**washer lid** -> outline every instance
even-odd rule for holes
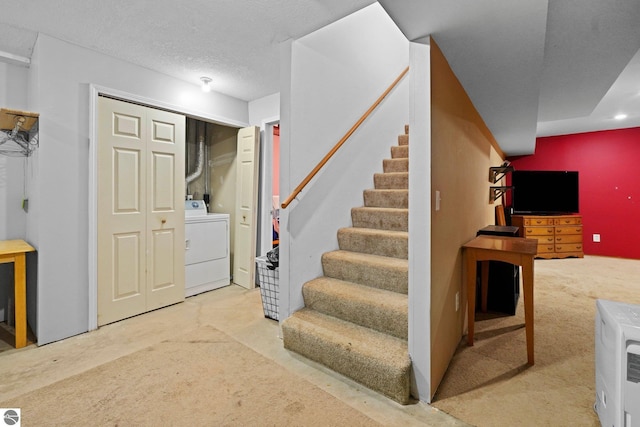
[[[207,214],[207,210],[206,205],[203,200],[185,200],[185,217],[206,216]]]

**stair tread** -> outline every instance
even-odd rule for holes
[[[378,229],[373,228],[355,227],[345,227],[338,230],[338,233],[350,233],[363,235],[370,236],[376,236],[380,237],[384,236],[408,239],[408,231],[401,231]]]
[[[304,308],[291,315],[285,322],[290,323],[294,319],[317,331],[320,335],[333,342],[345,349],[351,349],[359,352],[369,358],[381,361],[386,365],[400,368],[410,366],[407,341],[402,339],[342,320],[308,308]]]
[[[408,162],[409,158],[393,158],[389,159],[383,159],[383,173],[402,172],[408,172],[408,168],[409,166]]]
[[[359,227],[347,227],[338,230],[338,241],[340,249],[345,250],[372,254],[403,259],[408,259],[408,232],[404,231]],[[376,245],[374,241],[384,242],[384,245]]]
[[[344,250],[338,250],[322,254],[322,261],[323,271],[325,276],[360,284],[375,288],[401,293],[406,295],[408,291],[408,260],[394,257]]]
[[[408,270],[408,261],[409,260],[364,253],[342,250],[336,250],[323,254],[323,257],[347,258],[355,262],[366,264],[376,264],[384,266],[385,268],[396,269],[401,269]]]
[[[405,188],[375,189],[368,189],[364,190],[363,195],[364,205],[370,207],[387,207],[408,208],[408,189]]]
[[[369,228],[402,231],[408,231],[408,208],[382,207],[373,207],[361,206],[363,207],[352,208],[351,213],[353,227],[364,228]]]
[[[374,187],[377,189],[408,189],[409,181],[409,172],[383,172],[381,173],[374,173],[373,179],[374,183]]]
[[[407,295],[395,292],[368,286],[325,276],[322,276],[305,283],[304,287],[308,287],[320,292],[329,294],[340,295],[362,303],[370,303],[374,302],[378,306],[387,309],[407,311]]]
[[[410,399],[411,365],[407,341],[332,317],[304,307],[284,321],[282,325],[284,345],[286,349],[294,351],[376,391],[402,404],[408,404]]]
[[[373,188],[364,190],[366,192],[372,192],[387,193],[391,194],[396,193],[408,193],[408,189],[401,189],[397,188],[387,189],[380,189]]]
[[[408,338],[408,295],[324,276],[305,283],[303,291],[305,306],[328,315],[404,339]]]
[[[352,210],[369,211],[369,212],[374,211],[384,213],[408,213],[408,208],[404,208],[384,207],[379,207],[359,206],[361,207],[356,207],[352,208]]]
[[[392,158],[408,158],[408,145],[404,146],[392,146],[391,148],[391,152]]]
[[[408,176],[409,172],[377,172],[379,173],[374,173],[374,176]]]

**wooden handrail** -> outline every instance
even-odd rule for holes
[[[281,205],[281,208],[286,209],[288,206],[302,190],[320,170],[337,151],[378,106],[382,101],[409,71],[409,67],[407,67],[382,94],[360,118],[347,132],[339,141],[302,181]]]

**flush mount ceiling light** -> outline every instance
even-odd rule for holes
[[[210,92],[211,88],[209,83],[213,80],[211,78],[204,76],[200,78],[202,84],[201,88],[203,92]]]
[[[627,118],[627,114],[618,114],[614,116],[614,119],[617,120],[622,120],[626,118]]]

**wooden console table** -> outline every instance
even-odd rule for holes
[[[481,235],[463,245],[466,259],[467,271],[468,333],[468,344],[473,347],[476,298],[477,261],[481,261],[481,282],[482,303],[486,308],[489,261],[500,261],[521,266],[522,270],[525,316],[525,322],[528,364],[534,365],[534,307],[533,300],[534,278],[534,258],[537,252],[537,240],[515,237],[506,237]]]
[[[0,241],[0,263],[14,263],[14,281],[15,303],[15,347],[20,348],[25,347],[27,343],[26,297],[26,252],[31,252],[36,250],[23,240],[8,240],[6,241]]]

